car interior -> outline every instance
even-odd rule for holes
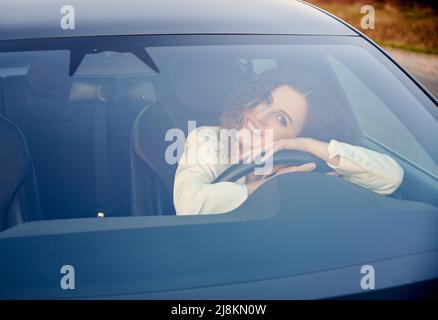
[[[212,65],[209,60],[183,59],[175,62],[171,88],[160,89],[155,77],[139,76],[120,78],[86,78],[75,79],[68,76],[68,64],[64,58],[49,56],[30,62],[26,75],[13,75],[0,78],[1,126],[15,128],[18,139],[12,140],[2,134],[2,141],[8,141],[5,147],[15,149],[18,142],[22,144],[23,161],[30,165],[22,175],[10,171],[10,165],[3,166],[4,174],[14,180],[15,184],[8,185],[2,184],[2,216],[11,219],[11,200],[21,187],[17,185],[25,174],[39,181],[34,193],[41,203],[41,210],[29,216],[26,211],[33,211],[34,203],[29,203],[22,215],[27,221],[41,218],[40,212],[44,212],[43,219],[55,219],[93,217],[99,212],[104,212],[106,216],[117,215],[174,214],[172,202],[172,182],[176,166],[170,166],[164,162],[164,133],[171,128],[186,128],[188,119],[196,119],[198,125],[217,125],[219,116],[226,101],[243,80],[244,75],[238,61],[222,61]],[[187,73],[193,79],[194,72],[198,81],[187,86]],[[1,163],[14,163],[11,155]],[[18,215],[7,226],[15,225]],[[203,108],[204,103],[209,103],[210,109]],[[221,80],[228,76],[228,80],[224,85]]]
[[[176,166],[165,163],[164,152],[167,145],[163,140],[167,129],[178,128],[186,130],[188,120],[196,120],[198,126],[219,124],[219,117],[227,101],[235,91],[248,78],[256,72],[253,60],[184,56],[173,59],[171,63],[161,67],[160,77],[153,73],[142,74],[70,77],[68,60],[60,56],[43,55],[26,62],[27,68],[25,73],[0,76],[0,138],[2,149],[0,156],[1,162],[0,204],[1,230],[23,222],[44,219],[64,219],[94,217],[101,211],[107,217],[141,215],[175,215],[172,198],[173,179]],[[415,200],[405,183],[394,198]],[[407,172],[408,181],[418,182],[414,175]],[[320,70],[324,65],[315,63],[314,70]]]

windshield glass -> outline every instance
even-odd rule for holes
[[[315,197],[335,180],[354,185],[357,191],[395,199],[402,205],[413,200],[438,207],[438,149],[433,138],[438,136],[438,113],[434,100],[428,96],[378,50],[359,37],[251,36],[155,36],[106,39],[67,39],[36,42],[17,41],[0,51],[0,114],[20,128],[26,138],[38,187],[42,214],[45,219],[111,216],[226,213],[235,210],[275,211],[280,203],[275,186],[275,178],[281,175],[323,174],[328,185],[315,186]],[[301,155],[286,154],[282,162],[268,156],[280,151],[299,151]],[[249,197],[258,197],[263,206],[249,209],[244,205]],[[253,163],[257,170],[244,171]],[[271,188],[262,188],[269,179]]]

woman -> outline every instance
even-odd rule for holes
[[[239,207],[256,189],[274,175],[296,172],[306,172],[314,170],[315,164],[311,163],[274,169],[274,174],[259,176],[252,174],[235,182],[212,183],[226,168],[235,163],[229,154],[226,162],[219,161],[221,149],[230,146],[232,142],[238,142],[238,160],[254,161],[259,154],[258,160],[265,160],[279,150],[295,150],[307,152],[325,161],[334,171],[327,174],[340,176],[345,179],[383,195],[391,194],[401,185],[403,178],[403,170],[390,156],[361,147],[353,145],[359,135],[353,114],[347,112],[348,108],[342,107],[317,79],[307,74],[296,72],[281,72],[274,70],[264,73],[240,89],[233,98],[223,114],[220,127],[201,127],[191,132],[186,140],[185,148],[177,169],[174,184],[174,203],[177,215],[224,213]],[[225,144],[220,142],[219,133],[221,129],[234,130],[235,134]],[[260,143],[252,143],[256,140],[247,137],[249,132],[261,135]],[[187,162],[188,158],[196,160]],[[268,133],[270,138],[267,143]]]

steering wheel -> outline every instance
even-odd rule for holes
[[[279,165],[292,166],[296,166],[312,162],[316,164],[316,168],[311,172],[315,172],[326,173],[333,170],[322,160],[306,152],[297,151],[289,150],[284,150],[278,152],[273,155],[273,166]],[[228,168],[215,179],[214,183],[227,181],[230,182],[235,182],[241,178],[251,173],[256,168],[265,166],[262,164],[257,164],[253,162],[249,164],[235,164]]]

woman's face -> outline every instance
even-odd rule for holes
[[[262,143],[265,141],[266,129],[271,129],[274,141],[282,139],[290,139],[298,136],[302,130],[306,121],[308,112],[308,105],[305,96],[287,85],[283,85],[273,90],[272,95],[272,105],[262,103],[251,109],[243,112],[242,126],[239,132],[239,142],[244,145],[252,140],[246,138],[258,128],[261,133]],[[257,143],[252,141],[252,148]]]

